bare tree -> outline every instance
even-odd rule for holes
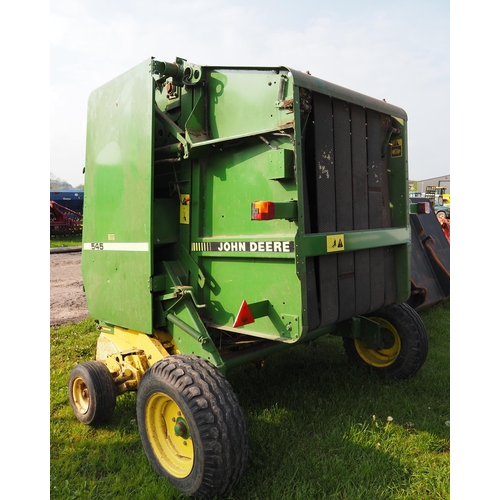
[[[57,177],[51,172],[50,175],[50,190],[69,190],[74,189],[73,186],[66,181],[61,179]]]

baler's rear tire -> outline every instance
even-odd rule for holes
[[[243,412],[230,384],[218,369],[205,359],[192,355],[173,355],[158,361],[145,374],[139,384],[137,395],[137,418],[140,435],[146,455],[158,474],[168,479],[171,484],[187,495],[202,498],[210,498],[224,494],[234,487],[244,471],[248,456],[248,436]]]
[[[113,378],[106,366],[102,362],[96,361],[90,361],[77,365],[71,372],[68,385],[68,390],[69,400],[74,413],[78,420],[88,425],[96,425],[108,421],[112,418],[115,409],[117,393]]]
[[[355,365],[362,367],[368,367],[383,377],[395,379],[405,379],[415,374],[423,365],[426,359],[428,351],[428,335],[424,324],[417,312],[405,303],[384,307],[368,318],[379,323],[385,346],[379,350],[372,349],[361,340],[349,338],[343,339],[346,354]]]

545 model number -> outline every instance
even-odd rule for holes
[[[104,243],[100,242],[101,243],[92,243],[90,244],[91,250],[104,250]]]

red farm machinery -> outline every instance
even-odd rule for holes
[[[50,191],[50,236],[57,235],[81,234],[82,230],[83,216],[83,191],[79,190],[71,191]]]

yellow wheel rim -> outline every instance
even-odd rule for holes
[[[165,470],[171,475],[177,478],[185,478],[192,472],[194,461],[194,448],[187,421],[177,404],[169,397],[162,393],[155,393],[149,399],[145,408],[145,424],[148,438],[157,459]]]
[[[384,347],[380,350],[376,350],[369,347],[362,341],[355,339],[354,344],[359,355],[365,362],[374,367],[383,368],[391,365],[395,362],[399,355],[401,350],[401,341],[397,331],[391,323],[381,318],[371,317],[370,319],[379,323],[384,343]]]
[[[77,377],[74,381],[72,387],[72,395],[73,401],[78,411],[82,414],[87,413],[90,404],[90,400],[89,391],[84,381],[81,377]]]

